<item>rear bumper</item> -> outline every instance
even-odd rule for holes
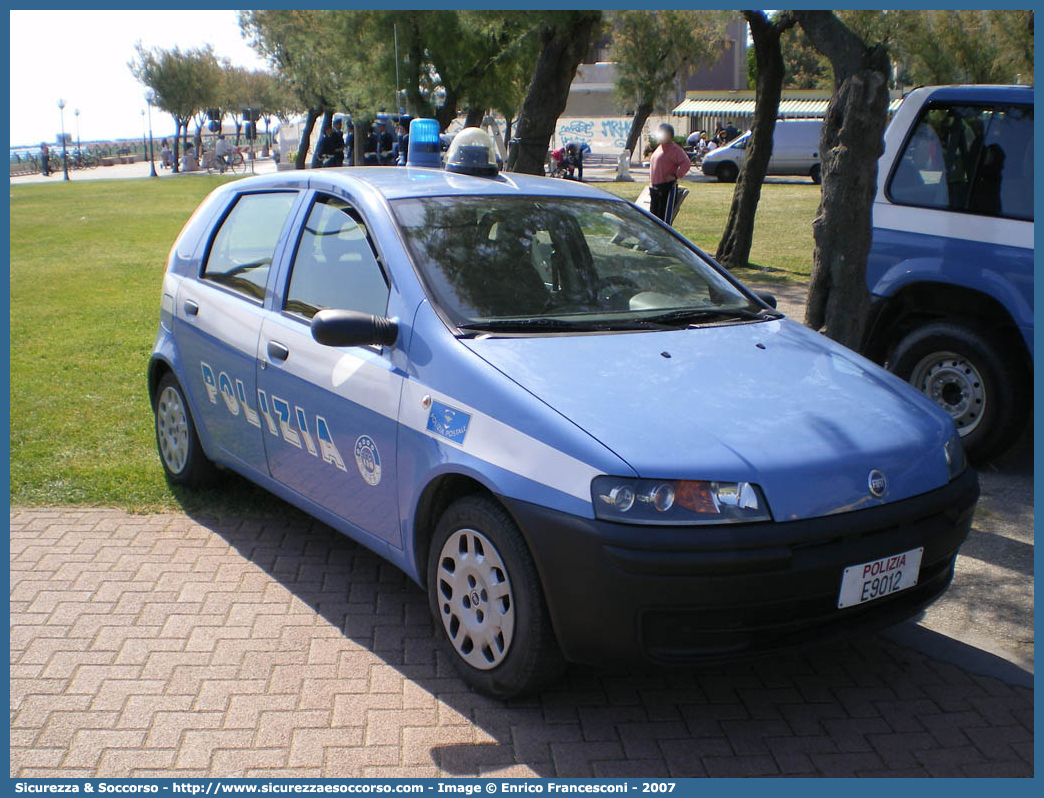
[[[943,488],[903,501],[861,511],[801,521],[739,525],[730,527],[650,528],[584,519],[515,500],[504,499],[525,533],[540,573],[559,644],[568,660],[593,664],[684,663],[731,658],[894,624],[915,614],[942,594],[951,581],[957,550],[968,535],[979,491],[977,475],[970,469]],[[918,585],[887,597],[845,609],[836,608],[843,568],[924,546]]]

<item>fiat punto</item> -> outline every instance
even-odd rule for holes
[[[775,311],[770,298],[751,292],[675,231],[628,202],[588,185],[513,174],[375,167],[282,173],[237,181],[215,189],[189,220],[170,253],[163,284],[160,326],[147,375],[161,460],[170,482],[198,486],[222,469],[238,472],[393,562],[426,590],[438,635],[468,682],[485,693],[505,697],[537,689],[559,674],[563,662],[683,664],[745,655],[907,619],[945,591],[971,522],[979,487],[949,415],[899,378]]]

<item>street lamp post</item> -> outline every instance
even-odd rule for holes
[[[157,177],[154,161],[154,147],[151,123],[151,107],[155,97],[154,90],[150,89],[145,92],[145,98],[147,102],[148,110],[148,124],[149,136],[148,153],[150,161],[150,177]]]
[[[77,143],[77,152],[81,151],[80,135],[79,126],[79,119],[80,111],[78,108],[74,110],[74,114],[76,123]]]
[[[64,114],[65,100],[60,98],[57,102],[57,104],[60,110],[61,126],[61,132],[63,159],[63,166],[64,180],[69,181],[67,154],[67,148],[64,129]]]

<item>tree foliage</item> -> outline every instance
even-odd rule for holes
[[[1032,82],[1034,59],[1033,10],[849,10],[836,12],[837,18],[865,41],[881,43],[889,49],[894,83],[905,85],[923,85],[957,83],[997,83]],[[783,37],[787,88],[830,88],[833,84],[833,74],[829,59],[817,52],[802,30],[794,30]]]
[[[172,116],[176,124],[174,147],[174,171],[178,170],[178,137],[182,130],[186,131],[191,118],[201,110],[211,106],[219,94],[222,81],[222,66],[209,45],[182,51],[176,46],[169,50],[161,48],[147,49],[139,42],[136,46],[136,56],[128,65],[139,82],[155,91],[155,105]]]
[[[271,63],[308,114],[298,153],[297,167],[303,168],[307,155],[312,128],[317,118],[337,110],[350,112],[361,121],[376,108],[394,100],[394,80],[379,65],[388,61],[388,51],[393,48],[390,33],[386,37],[379,24],[384,12],[367,11],[262,9],[240,12],[240,25],[251,46]]]
[[[616,87],[621,97],[635,109],[626,147],[632,154],[647,119],[657,105],[663,103],[679,78],[704,65],[712,65],[720,54],[728,17],[726,12],[676,10],[626,10],[615,13],[611,18],[613,37],[613,51],[618,71]]]

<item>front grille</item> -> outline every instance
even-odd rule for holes
[[[795,601],[773,602],[708,609],[658,609],[645,611],[640,618],[642,644],[646,652],[655,659],[666,661],[711,660],[738,654],[788,647],[815,639],[833,637],[845,632],[861,630],[869,626],[883,627],[911,616],[939,596],[949,586],[956,556],[923,567],[916,587],[859,606],[838,610],[836,593],[811,597]]]

